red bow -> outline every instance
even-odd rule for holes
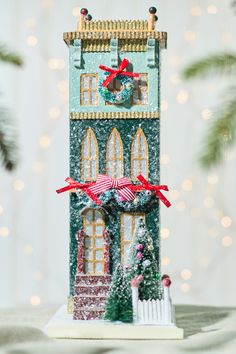
[[[100,65],[99,68],[110,73],[110,75],[106,78],[102,84],[103,87],[106,87],[117,75],[121,75],[133,77],[139,77],[139,74],[128,72],[124,72],[124,69],[128,66],[129,62],[127,59],[123,59],[118,68],[119,69],[112,69],[103,65]]]
[[[167,185],[158,185],[160,186],[151,185],[142,175],[138,175],[137,178],[142,184],[141,186],[135,185],[134,185],[130,187],[132,191],[148,190],[153,191],[154,191],[157,197],[169,208],[171,205],[171,204],[167,199],[161,192],[160,190],[170,191],[169,190]]]
[[[74,181],[72,178],[68,177],[65,181],[69,183],[69,185],[55,191],[58,193],[62,193],[66,191],[68,191],[74,189],[79,189],[81,190],[89,196],[95,203],[100,204],[101,204],[100,200],[92,193],[91,194],[88,188],[89,187],[95,184],[94,182],[81,184],[81,183]]]
[[[130,187],[132,186],[132,182],[126,177],[119,178],[117,179],[113,179],[110,177],[106,175],[98,175],[96,183],[88,188],[88,190],[91,194],[95,196],[105,192],[111,189],[116,189],[118,193],[120,196],[121,200],[125,201],[129,201],[134,199],[135,197],[134,193],[131,191]],[[101,202],[99,199],[100,203],[98,204],[101,204]]]

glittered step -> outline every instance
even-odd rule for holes
[[[85,295],[91,296],[89,295],[102,296],[107,296],[109,291],[109,286],[107,285],[89,285],[85,286],[75,285],[75,294],[82,296]]]
[[[97,320],[101,319],[104,313],[104,310],[100,309],[94,309],[89,311],[88,309],[81,308],[77,308],[79,309],[74,310],[73,317],[74,320]]]
[[[111,276],[109,275],[93,275],[77,274],[76,277],[75,282],[75,286],[80,285],[109,285],[111,281]]]
[[[78,295],[80,296],[74,296],[74,304],[76,308],[81,307],[87,308],[90,310],[94,308],[94,307],[98,308],[98,307],[102,309],[104,305],[107,298],[105,295],[105,297],[97,296],[84,296]]]

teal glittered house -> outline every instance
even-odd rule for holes
[[[86,10],[82,9],[77,31],[64,33],[64,39],[69,48],[70,66],[70,176],[68,189],[71,189],[70,198],[70,283],[69,310],[74,309],[74,319],[84,320],[101,318],[112,275],[119,262],[125,267],[129,267],[129,251],[139,219],[144,219],[151,236],[155,253],[159,264],[159,215],[160,193],[152,187],[160,185],[160,59],[161,49],[166,47],[167,33],[155,31],[156,9],[151,7],[148,21],[139,20],[125,21],[92,21]]]

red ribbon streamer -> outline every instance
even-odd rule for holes
[[[115,180],[108,176],[104,175],[98,175],[97,182],[86,183],[82,184],[73,180],[73,179],[69,177],[65,180],[69,185],[57,190],[56,193],[62,193],[74,189],[80,189],[89,196],[96,204],[100,205],[102,204],[101,200],[96,196],[101,194],[112,188],[117,189],[119,194],[122,199],[128,201],[133,200],[135,196],[133,192],[137,191],[146,190],[154,191],[157,197],[169,208],[171,204],[166,197],[162,194],[161,190],[167,191],[169,190],[167,185],[157,185],[159,186],[152,185],[141,175],[137,176],[137,178],[143,185],[133,185],[131,181],[127,177],[123,177]]]
[[[124,72],[124,68],[125,70],[129,63],[129,62],[125,57],[117,69],[112,69],[103,65],[100,65],[99,68],[110,73],[110,75],[106,78],[102,84],[103,87],[106,87],[117,75],[121,75],[133,77],[139,77],[139,74],[130,72]]]
[[[94,194],[93,192],[92,194],[88,188],[96,183],[93,183],[95,182],[80,184],[82,183],[77,182],[71,178],[69,177],[65,180],[69,185],[66,186],[60,189],[56,190],[57,193],[61,193],[74,189],[78,189],[82,190],[85,194],[87,194],[89,198],[90,198],[97,204],[102,204],[102,203]]]
[[[147,190],[154,191],[158,199],[159,198],[168,208],[172,205],[171,204],[168,200],[162,193],[160,190],[170,191],[169,190],[167,185],[157,185],[159,186],[151,185],[142,175],[138,175],[137,178],[142,184],[141,186],[137,185],[134,185],[129,188],[133,191]]]

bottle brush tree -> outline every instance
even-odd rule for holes
[[[156,260],[152,239],[144,223],[143,219],[140,219],[137,230],[136,230],[133,244],[131,250],[130,277],[132,279],[143,279],[139,284],[139,296],[140,300],[146,300],[153,299],[155,300],[160,298],[160,286],[159,282],[160,278],[159,267],[157,259]]]
[[[123,269],[121,265],[119,264],[116,269],[113,275],[110,289],[107,301],[105,305],[105,311],[104,318],[105,320],[127,322],[132,322],[132,300],[130,283],[128,275]]]

